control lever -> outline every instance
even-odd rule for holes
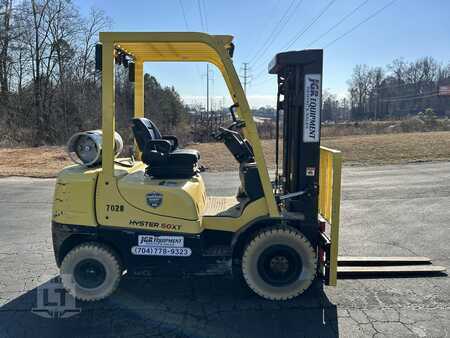
[[[290,193],[284,195],[278,196],[276,196],[277,202],[285,201],[288,200],[292,199],[297,198],[307,193],[309,191],[307,190],[303,190],[301,191]]]
[[[233,122],[237,122],[237,120],[234,109],[240,106],[238,105],[240,104],[236,103],[232,105],[229,108],[230,113],[232,117]]]

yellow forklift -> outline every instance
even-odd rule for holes
[[[117,288],[124,273],[149,278],[156,275],[181,275],[216,273],[219,265],[243,280],[259,296],[273,300],[286,300],[301,295],[314,281],[335,286],[337,281],[341,166],[341,152],[320,147],[320,123],[322,80],[322,50],[295,51],[277,54],[269,66],[269,72],[278,76],[276,163],[275,180],[270,180],[261,145],[249,105],[232,62],[234,47],[231,36],[199,33],[156,33],[102,32],[96,50],[96,66],[102,75],[102,130],[77,133],[69,142],[69,152],[77,164],[66,168],[58,175],[55,190],[52,223],[54,252],[64,286],[75,298],[86,301],[99,300],[112,294]],[[214,64],[222,74],[233,101],[230,111],[231,123],[214,133],[216,140],[223,142],[239,164],[240,189],[235,197],[216,197],[207,195],[199,164],[200,156],[197,150],[181,148],[175,135],[161,135],[157,125],[144,116],[143,62],[208,62]],[[137,153],[130,158],[119,158],[123,142],[115,129],[115,68],[117,63],[128,66],[130,78],[134,83],[134,116],[132,126]],[[280,128],[283,124],[283,153],[281,174],[278,169]],[[354,272],[355,259],[347,258],[343,261]],[[359,258],[357,265],[369,261]]]

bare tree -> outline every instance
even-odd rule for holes
[[[4,99],[5,95],[3,95],[9,91],[9,84],[8,82],[10,74],[10,67],[11,61],[9,53],[10,51],[10,42],[13,37],[12,32],[12,0],[2,0],[0,3],[0,91],[1,99]]]
[[[358,65],[354,68],[351,80],[349,81],[351,106],[352,108],[352,114],[355,119],[361,119],[366,117],[367,107],[368,98],[371,86],[371,73],[369,67],[366,65]]]
[[[444,105],[449,103],[449,97],[439,97],[439,86],[448,84],[450,80],[449,65],[444,66],[431,57],[424,57],[408,63],[402,59],[396,59],[386,67],[387,71],[380,67],[370,68],[364,65],[355,66],[349,85],[352,115],[352,119],[376,119],[390,117],[402,118],[413,115],[430,107],[434,108],[437,113],[443,115],[450,110]]]

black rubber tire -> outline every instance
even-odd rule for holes
[[[311,286],[316,274],[317,264],[317,260],[315,251],[308,240],[301,232],[294,228],[289,226],[272,226],[263,229],[251,239],[244,249],[242,260],[242,272],[245,280],[250,289],[263,298],[271,300],[286,300],[291,299],[300,295]],[[258,262],[264,251],[276,245],[286,246],[295,251],[301,260],[302,266],[298,278],[286,285],[273,285],[266,281],[261,275],[258,268]]]
[[[122,270],[120,260],[111,248],[105,245],[98,243],[84,243],[72,249],[64,258],[61,264],[60,271],[62,282],[65,289],[73,296],[77,299],[84,301],[95,301],[103,299],[111,295],[117,288],[120,282],[122,275]],[[92,259],[101,264],[105,272],[105,276],[104,280],[100,285],[93,288],[87,288],[80,285],[74,277],[74,272],[77,265],[80,261]]]

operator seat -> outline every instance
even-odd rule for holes
[[[192,149],[182,149],[178,148],[178,141],[175,135],[165,136],[161,134],[159,130],[153,122],[146,118],[134,118],[132,121],[132,130],[139,148],[142,153],[142,161],[149,166],[146,169],[147,174],[156,178],[187,178],[191,177],[199,172],[198,163],[200,156],[199,151]]]

